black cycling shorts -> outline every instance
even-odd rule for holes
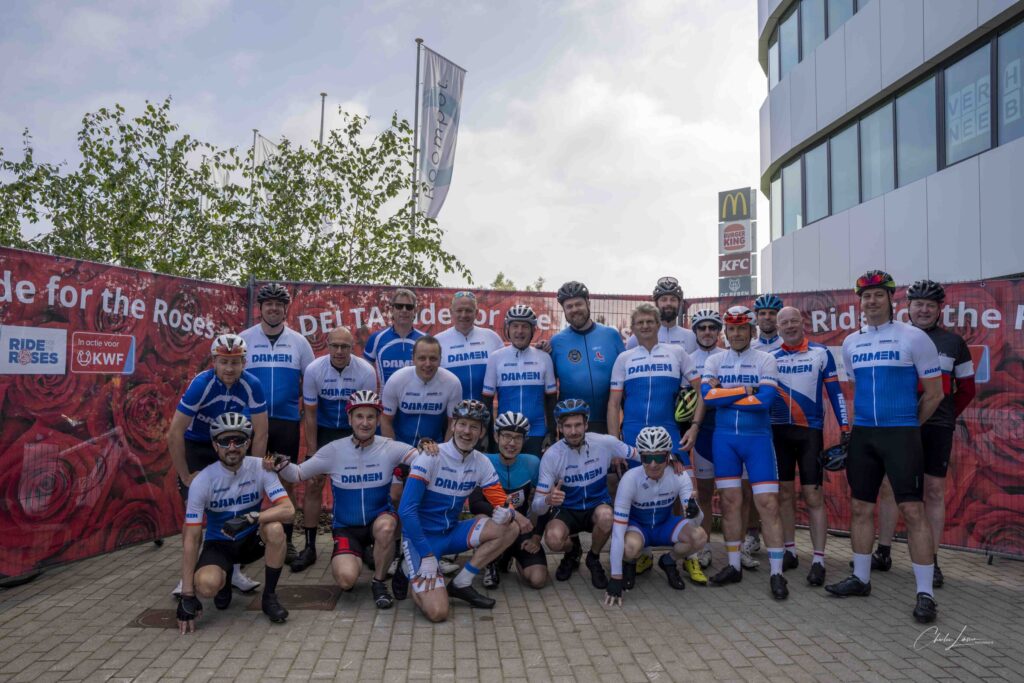
[[[202,551],[196,565],[197,570],[203,566],[214,565],[220,567],[230,578],[235,564],[246,564],[256,561],[264,556],[265,546],[257,528],[243,538],[235,541],[217,540],[204,540]]]
[[[561,508],[553,515],[552,519],[560,520],[568,527],[570,536],[583,532],[592,532],[594,527],[594,513],[599,506],[595,506],[584,510],[572,510],[565,508]]]
[[[332,442],[352,435],[353,431],[351,428],[333,428],[317,425],[317,445],[319,449]],[[313,454],[307,454],[308,457]]]
[[[332,558],[341,555],[352,555],[360,559],[374,545],[373,524],[360,526],[336,527],[331,530],[334,542],[334,549],[332,553]],[[389,515],[397,519],[397,515],[391,511],[386,511],[379,516]]]
[[[944,426],[925,424],[920,427],[922,445],[924,456],[924,471],[927,475],[940,478],[946,477],[950,460],[954,434],[954,429]]]
[[[498,563],[502,565],[514,559],[521,568],[537,565],[546,565],[547,559],[543,546],[540,547],[537,552],[531,553],[523,550],[521,546],[523,542],[531,538],[536,532],[532,531],[529,533],[520,535],[512,545],[504,551]]]
[[[300,422],[296,421],[273,418],[269,418],[268,430],[267,453],[282,454],[288,456],[292,463],[297,463],[300,444]]]
[[[791,482],[795,480],[796,468],[799,467],[801,486],[820,486],[823,482],[823,469],[820,458],[823,447],[823,430],[789,424],[774,424],[772,428],[777,467],[780,482]]]
[[[521,453],[534,455],[538,457],[542,457],[543,448],[542,448],[545,437],[543,436],[537,436],[529,437],[529,436],[525,438]]]
[[[888,476],[897,503],[923,501],[924,458],[919,427],[870,427],[854,426],[847,455],[847,478],[853,498],[870,503],[876,503],[883,478]]]
[[[201,442],[184,439],[185,457],[189,473],[197,473],[209,465],[218,461],[219,459],[211,442]],[[187,501],[188,493],[188,489],[178,477],[177,479],[178,489],[183,501]]]
[[[607,421],[597,421],[591,420],[588,421],[587,432],[601,434],[607,434],[608,432]]]

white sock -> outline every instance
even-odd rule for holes
[[[917,592],[933,596],[933,586],[934,564],[923,565],[912,563],[913,571],[915,576],[917,587]]]
[[[471,571],[472,565],[468,561],[463,568],[456,576],[453,581],[453,585],[460,588],[470,586],[477,575],[480,571]]]
[[[865,554],[853,553],[853,559],[854,565],[853,574],[864,583],[870,583],[871,561],[871,554]]]
[[[782,574],[783,570],[782,568],[783,562],[784,548],[767,548],[767,552],[769,557],[771,575]]]
[[[812,562],[812,564],[819,564],[824,565],[824,558],[825,560],[824,552],[814,551]]]

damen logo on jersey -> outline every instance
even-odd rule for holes
[[[573,363],[579,363],[582,359],[582,355],[579,350],[575,349],[571,349],[568,354],[568,360]]]

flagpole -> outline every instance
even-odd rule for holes
[[[251,206],[254,202],[255,190],[255,178],[256,156],[256,148],[258,129],[254,127],[253,132],[252,157],[252,164],[251,169],[252,175],[250,183],[251,187],[250,198]]]
[[[420,96],[420,67],[422,38],[416,38],[416,68],[415,91],[414,114],[413,157],[412,207],[411,218],[411,237],[414,239],[416,235],[416,222],[418,178],[418,156],[417,152]]]
[[[324,121],[325,107],[325,100],[328,93],[322,92],[320,93],[321,99],[321,116],[320,123],[319,142],[322,147],[323,144]]]

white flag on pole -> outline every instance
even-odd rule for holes
[[[423,83],[419,132],[419,179],[427,185],[419,199],[419,207],[429,218],[436,218],[444,202],[451,182],[461,107],[463,81],[466,71],[434,52],[424,47]]]

